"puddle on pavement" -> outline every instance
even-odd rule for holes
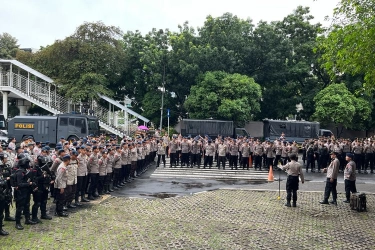
[[[167,193],[162,192],[162,193],[146,194],[140,194],[141,196],[145,196],[154,197],[162,199],[174,197],[178,196],[176,195],[178,194]]]
[[[172,181],[172,184],[176,184],[175,185],[179,184],[184,186],[186,190],[194,188],[198,188],[211,187],[212,185],[212,183],[184,183],[180,182]]]
[[[268,181],[260,180],[231,180],[221,179],[217,179],[217,181],[224,182],[225,184],[232,185],[255,185],[264,184],[268,183]]]

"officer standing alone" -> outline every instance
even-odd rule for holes
[[[285,204],[287,207],[291,207],[291,201],[293,197],[293,207],[296,207],[297,197],[297,191],[299,188],[299,176],[303,185],[304,181],[304,176],[302,170],[302,165],[295,160],[297,160],[297,156],[295,154],[291,154],[290,157],[291,162],[289,162],[285,165],[279,165],[277,166],[283,170],[286,170],[288,176],[286,185],[287,197],[287,203]]]

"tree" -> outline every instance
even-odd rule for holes
[[[28,60],[31,66],[54,79],[55,83],[59,86],[60,91],[68,97],[76,101],[86,101],[92,98],[98,98],[97,93],[109,95],[115,94],[118,88],[112,87],[117,85],[123,71],[125,58],[125,53],[121,39],[123,34],[119,28],[112,26],[107,26],[100,21],[95,23],[85,23],[78,27],[75,33],[63,40],[56,41],[53,45],[49,46],[36,53],[31,59],[20,54],[20,59]]]
[[[355,129],[359,129],[363,128],[364,121],[368,119],[371,113],[371,107],[368,101],[362,98],[358,98],[353,95],[343,83],[340,84],[332,84],[319,92],[314,98],[315,104],[315,111],[314,116],[316,119],[324,124],[328,124],[333,123],[337,128],[339,124],[347,128]]]
[[[373,52],[375,37],[375,1],[371,0],[342,0],[335,10],[330,29],[326,39],[322,39],[320,46],[324,52],[322,59],[324,67],[328,70],[332,78],[340,77],[343,74],[364,75],[364,86],[366,90],[374,90],[375,86],[375,57]]]
[[[0,34],[0,59],[12,59],[15,57],[19,47],[19,45],[17,45],[17,39],[11,36],[11,35],[7,33],[2,33],[4,34]]]
[[[193,85],[185,103],[185,107],[189,113],[190,118],[206,119],[210,118],[217,119],[233,120],[237,124],[252,120],[254,115],[260,111],[260,106],[259,102],[261,97],[261,88],[253,79],[244,75],[236,74],[230,74],[220,71],[213,72],[206,72],[194,87]]]
[[[258,118],[261,119],[265,118],[284,119],[289,116],[296,114],[296,104],[302,103],[304,109],[298,114],[301,118],[309,120],[314,111],[313,97],[330,82],[329,78],[321,68],[318,63],[319,54],[313,52],[316,45],[316,39],[322,32],[321,24],[312,24],[313,18],[308,7],[298,6],[293,12],[280,21],[268,23],[264,22],[259,23],[254,32],[254,42],[257,48],[256,50],[261,63],[254,75],[255,80],[263,87],[263,102],[261,102],[261,112]]]

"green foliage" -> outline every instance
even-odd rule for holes
[[[375,81],[375,59],[373,51],[375,36],[375,1],[371,0],[341,0],[340,4],[335,10],[333,21],[326,39],[322,39],[320,46],[324,52],[322,59],[324,66],[329,72],[333,79],[340,77],[343,74],[364,75],[364,86],[366,90],[373,90]]]
[[[17,39],[13,37],[9,34],[4,32],[5,33],[0,34],[0,59],[12,59],[15,57],[19,47],[19,45],[17,45]]]
[[[238,123],[252,120],[253,116],[260,111],[260,106],[259,102],[261,97],[261,88],[253,79],[244,75],[236,74],[230,74],[220,71],[206,72],[198,84],[192,87],[190,94],[185,102],[185,106],[190,115],[190,118],[194,118],[205,119],[209,118],[218,119],[232,120]]]
[[[355,97],[342,82],[341,84],[333,84],[320,91],[314,98],[315,104],[315,111],[314,116],[320,121],[326,124],[333,123],[337,125],[340,124],[347,128],[358,129],[363,129],[365,122],[369,117],[371,113],[371,107],[368,101],[364,99]]]
[[[80,100],[84,101],[93,98],[98,98],[96,93],[110,95],[116,92],[116,88],[112,88],[112,84],[116,84],[120,77],[123,71],[125,58],[125,51],[123,50],[122,33],[119,28],[111,26],[106,26],[100,21],[95,23],[85,23],[77,28],[76,32],[72,35],[61,41],[57,41],[52,45],[45,48],[35,54],[31,58],[19,52],[19,60],[26,60],[28,64],[45,74],[53,78],[65,95],[76,101]]]
[[[336,9],[332,27],[326,32],[319,23],[315,24],[308,8],[300,6],[280,21],[267,22],[261,21],[255,26],[250,19],[244,20],[228,12],[218,17],[208,16],[202,26],[194,29],[186,22],[180,26],[178,31],[172,32],[167,29],[153,29],[145,35],[136,30],[123,34],[119,28],[105,25],[101,22],[84,24],[78,27],[74,34],[49,46],[44,47],[36,54],[17,51],[17,59],[53,78],[63,93],[75,100],[82,100],[96,98],[96,92],[109,95],[118,100],[123,100],[125,96],[134,100],[131,108],[150,119],[158,127],[160,120],[161,96],[160,87],[165,87],[163,125],[167,126],[166,109],[170,109],[170,121],[172,126],[180,118],[211,118],[233,120],[239,123],[251,120],[272,119],[282,119],[296,115],[296,104],[302,103],[303,109],[297,116],[309,120],[313,117],[324,123],[344,123],[347,128],[366,129],[372,128],[375,123],[375,113],[373,109],[373,96],[367,92],[375,81],[374,60],[373,53],[375,4],[369,0],[342,0],[340,6]]]

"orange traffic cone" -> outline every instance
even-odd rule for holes
[[[249,159],[249,167],[252,168],[252,156],[250,154]]]
[[[269,168],[269,170],[268,181],[271,182],[275,181],[274,180],[273,169],[271,165]]]

